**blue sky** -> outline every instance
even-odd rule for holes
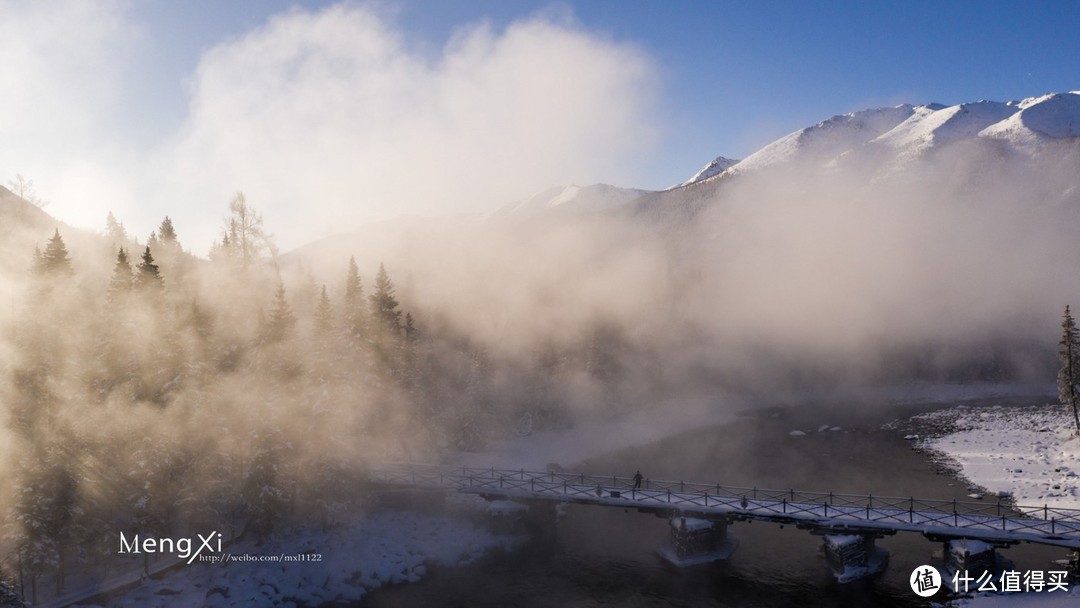
[[[988,98],[1003,101],[1080,88],[1080,2],[635,2],[604,0],[575,2],[386,0],[375,3],[240,1],[53,3],[0,0],[14,38],[0,42],[0,58],[23,86],[12,100],[0,101],[0,139],[10,143],[0,154],[0,177],[31,175],[55,216],[94,229],[111,209],[140,235],[170,212],[196,252],[205,252],[231,192],[243,189],[287,247],[357,223],[408,213],[433,214],[487,209],[557,183],[606,181],[640,188],[662,188],[683,180],[716,155],[742,157],[780,136],[838,113],[901,102],[951,104]],[[310,194],[326,204],[323,212],[299,216],[298,200]],[[536,171],[518,172],[508,160],[516,158]],[[353,50],[367,59],[337,66]],[[487,75],[471,94],[472,72]],[[298,85],[282,75],[304,70]],[[441,96],[438,104],[419,99],[434,92]],[[445,173],[423,169],[445,164]],[[490,178],[490,188],[473,184]]]

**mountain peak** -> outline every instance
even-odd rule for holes
[[[874,148],[877,155],[888,151],[897,160],[913,159],[938,147],[959,141],[994,140],[1021,151],[1035,152],[1052,140],[1080,138],[1080,92],[1075,92],[1051,93],[1018,101],[1001,102],[985,100],[948,106],[937,102],[918,105],[906,104],[856,111],[834,116],[785,136],[767,145],[744,159],[706,177],[698,177],[715,166],[712,162],[684,184],[694,183],[721,172],[736,174],[759,170],[796,161],[808,161],[829,167],[856,150]]]
[[[706,180],[727,170],[741,161],[722,156],[718,156],[699,170],[691,177],[678,186],[685,186]]]

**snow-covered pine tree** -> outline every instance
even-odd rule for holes
[[[1080,398],[1080,357],[1080,333],[1071,314],[1069,306],[1067,304],[1062,321],[1062,337],[1059,343],[1060,348],[1059,355],[1062,365],[1058,374],[1058,381],[1059,397],[1062,404],[1071,407],[1078,435],[1080,432],[1080,413],[1078,409]]]

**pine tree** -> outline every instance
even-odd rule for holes
[[[325,341],[332,331],[333,323],[333,316],[331,303],[326,290],[326,286],[322,285],[314,313],[314,320],[316,336],[321,341]]]
[[[163,281],[158,267],[154,262],[149,245],[147,245],[142,256],[142,261],[136,268],[135,286],[141,290],[151,291],[163,289]]]
[[[1062,323],[1062,338],[1059,344],[1061,348],[1059,355],[1062,365],[1057,377],[1058,383],[1059,397],[1062,404],[1071,407],[1078,434],[1080,434],[1080,413],[1078,409],[1080,398],[1080,357],[1080,333],[1071,314],[1069,306],[1066,306]]]
[[[120,247],[109,286],[109,297],[114,298],[120,294],[127,292],[131,289],[133,281],[132,268],[127,255],[123,247]]]
[[[49,241],[41,257],[41,264],[40,269],[43,274],[55,276],[62,275],[72,275],[73,271],[67,249],[57,228],[54,235]]]
[[[31,268],[31,273],[38,275],[43,275],[45,272],[44,259],[44,255],[39,246],[35,246]]]
[[[238,258],[235,247],[232,240],[229,235],[229,231],[225,231],[221,241],[212,243],[209,253],[209,259],[214,262],[219,262],[229,264],[235,263]]]
[[[367,308],[364,299],[363,289],[357,265],[354,257],[350,257],[344,295],[343,313],[347,334],[357,339],[365,336],[367,328]]]
[[[167,215],[162,221],[157,231],[160,242],[167,244],[178,244],[178,238],[171,219]]]
[[[312,336],[313,342],[314,365],[312,371],[317,379],[325,379],[330,373],[333,347],[335,343],[334,336],[334,322],[332,305],[324,284],[318,296],[313,316],[314,331]]]
[[[273,343],[281,341],[289,336],[296,322],[296,318],[286,298],[286,292],[283,284],[278,285],[270,315],[266,322],[265,335],[266,341]]]
[[[373,318],[381,325],[383,329],[397,335],[400,329],[400,317],[401,313],[397,308],[399,304],[395,297],[395,289],[392,281],[389,277],[384,265],[380,264],[380,268],[375,280],[375,291],[370,297]]]

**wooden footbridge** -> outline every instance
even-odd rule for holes
[[[872,545],[873,540],[902,531],[921,533],[932,541],[946,542],[962,539],[980,540],[1000,549],[1020,542],[1040,543],[1080,551],[1080,510],[1054,508],[1047,506],[1018,506],[996,499],[965,501],[758,488],[675,481],[646,480],[636,488],[633,479],[625,477],[489,468],[476,468],[410,464],[383,465],[370,471],[371,482],[390,486],[435,489],[480,495],[491,500],[502,499],[522,502],[549,501],[635,509],[668,517],[691,517],[725,527],[733,522],[755,520],[791,525],[820,535],[859,535]]]

